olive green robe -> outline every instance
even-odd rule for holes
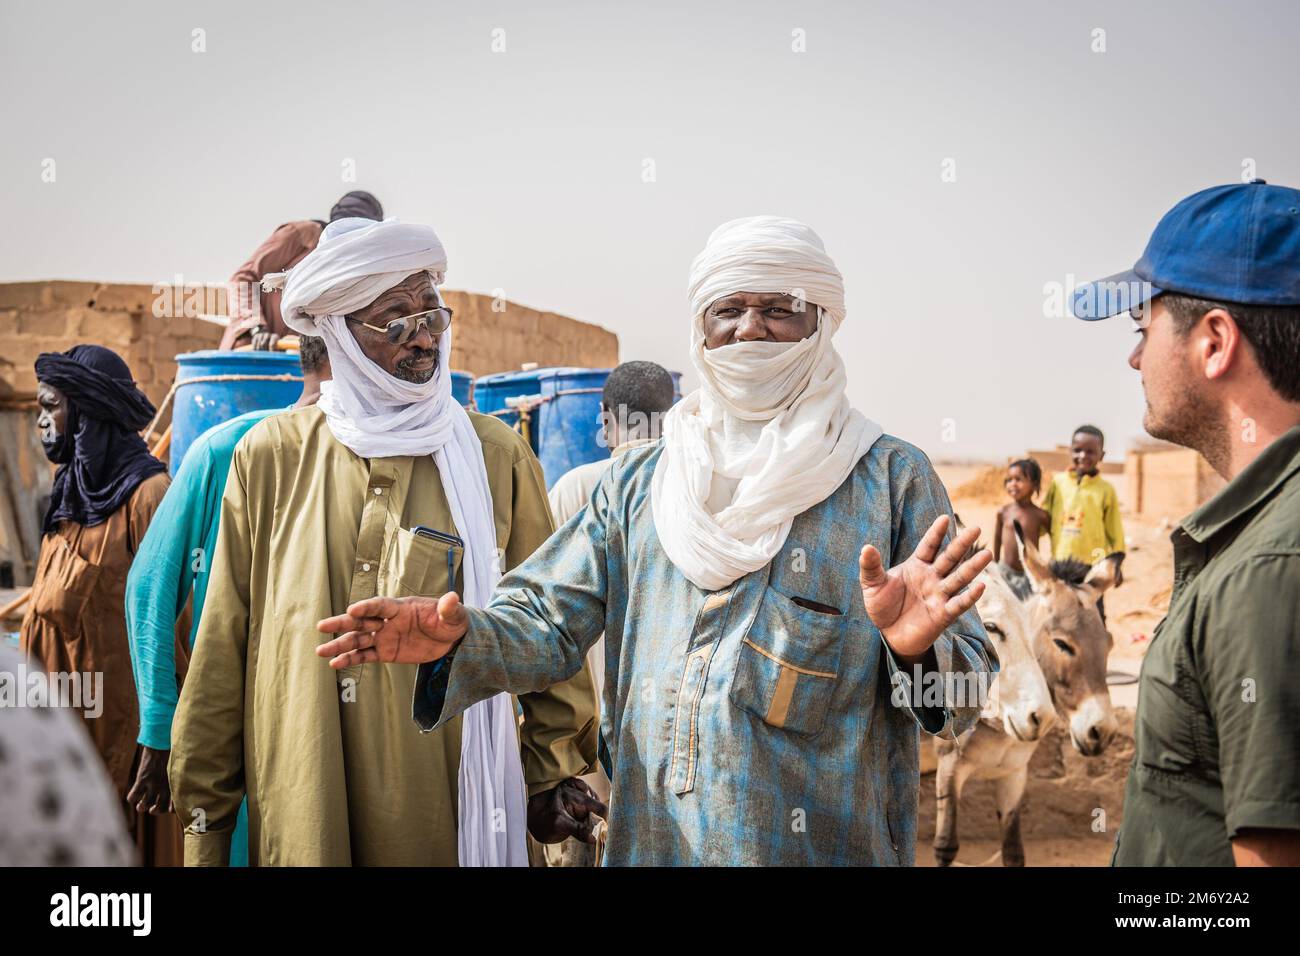
[[[316,630],[316,622],[370,596],[438,595],[461,587],[460,548],[450,552],[456,582],[449,582],[448,547],[410,531],[418,525],[457,534],[432,456],[361,459],[334,438],[320,409],[309,407],[272,416],[254,427],[237,447],[227,482],[206,601],[188,677],[176,712],[169,774],[177,811],[186,827],[185,858],[188,865],[224,865],[240,801],[247,792],[250,862],[254,865],[455,865],[460,719],[423,735],[410,718],[417,667],[400,665],[332,670],[314,649],[327,638]],[[518,698],[524,714],[521,739],[525,783],[531,795],[596,766],[597,700],[587,669],[563,684]],[[519,563],[550,535],[553,525],[539,464],[524,440],[496,418],[469,413],[483,447],[504,571]]]

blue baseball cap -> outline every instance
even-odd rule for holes
[[[1256,178],[1248,183],[1209,187],[1182,200],[1162,217],[1134,268],[1076,288],[1071,309],[1076,318],[1093,321],[1124,313],[1168,291],[1208,300],[1253,305],[1300,305],[1300,190],[1270,184]]]

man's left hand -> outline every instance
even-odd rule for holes
[[[527,822],[529,831],[535,840],[544,844],[558,843],[570,836],[584,843],[593,844],[597,841],[594,832],[598,819],[604,819],[608,812],[606,806],[584,781],[572,777],[563,781],[555,788],[541,792],[529,798],[527,806]]]
[[[963,591],[992,560],[992,552],[985,548],[962,560],[978,538],[980,531],[977,527],[964,529],[944,550],[940,550],[949,521],[948,515],[941,515],[932,525],[908,560],[886,571],[880,554],[874,546],[866,545],[860,553],[860,582],[865,610],[895,654],[909,664],[919,662],[947,627],[974,605],[985,589],[982,581]]]

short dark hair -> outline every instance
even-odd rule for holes
[[[1090,424],[1084,424],[1077,427],[1071,434],[1072,437],[1080,433],[1091,435],[1097,438],[1103,449],[1105,441],[1103,432],[1095,426]]]
[[[1030,482],[1036,492],[1041,489],[1041,468],[1037,461],[1031,458],[1026,458],[1010,462],[1008,466],[1008,471],[1012,468],[1019,468]]]
[[[602,390],[602,405],[611,410],[624,409],[627,414],[640,413],[648,417],[653,414],[666,412],[672,406],[675,395],[674,382],[670,373],[658,364],[647,361],[631,361],[619,365],[610,373]]]
[[[320,370],[328,361],[326,346],[322,338],[308,335],[299,335],[299,356],[302,369],[304,373],[314,373]]]
[[[1215,309],[1222,309],[1230,314],[1246,340],[1272,389],[1288,401],[1300,401],[1300,306],[1270,306],[1248,305],[1207,300],[1174,293],[1165,293],[1160,299],[1165,305],[1180,336],[1186,336],[1204,314]]]
[[[378,199],[371,193],[359,189],[345,194],[330,210],[330,223],[343,218],[359,217],[379,221],[383,221],[383,209]]]

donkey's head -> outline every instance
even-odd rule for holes
[[[1007,734],[1023,741],[1035,741],[1052,722],[1055,716],[1049,688],[1032,646],[1033,631],[1028,606],[1018,598],[997,565],[993,563],[977,579],[985,583],[985,589],[975,606],[999,658],[999,671],[993,686],[994,708]]]
[[[1096,756],[1106,748],[1117,728],[1106,681],[1107,661],[1113,642],[1095,605],[1106,589],[1115,583],[1119,559],[1113,555],[1090,567],[1078,561],[1048,562],[1040,556],[1035,545],[1018,540],[1021,559],[1034,591],[1028,602],[1035,653],[1049,687],[1057,712],[1068,722],[1072,744],[1084,756]]]

